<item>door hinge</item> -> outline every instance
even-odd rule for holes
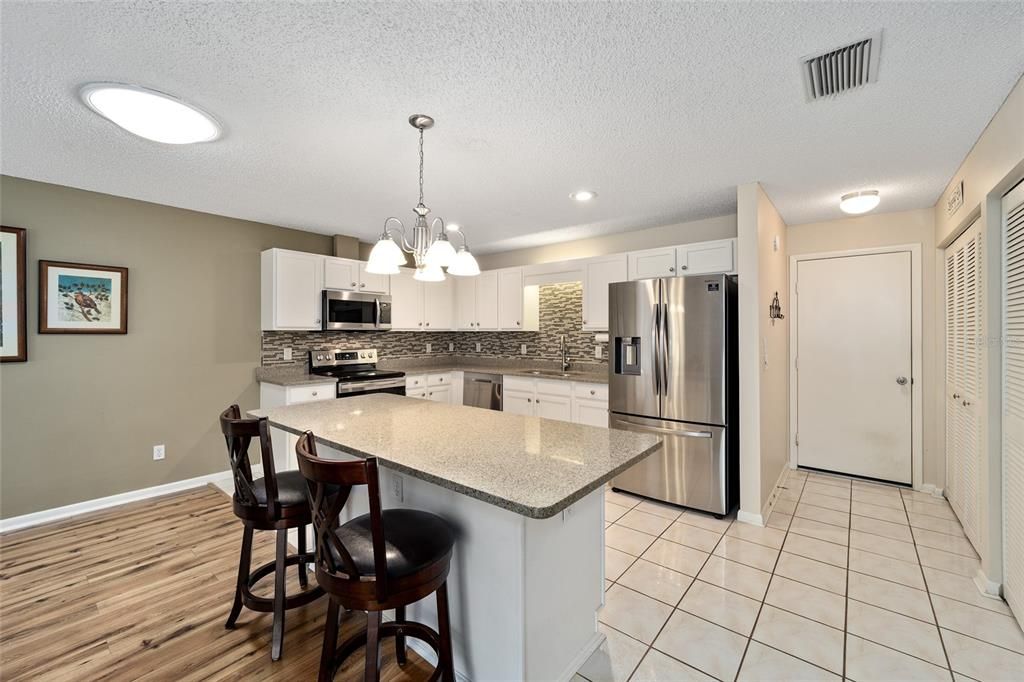
[[[797,447],[799,447],[799,438],[798,434],[795,434],[794,440]]]

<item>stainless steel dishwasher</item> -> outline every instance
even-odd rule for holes
[[[464,406],[471,406],[499,411],[503,410],[502,403],[502,375],[471,372],[464,372],[463,402]]]

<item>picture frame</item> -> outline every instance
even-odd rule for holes
[[[26,229],[0,225],[0,362],[27,362],[26,287]]]
[[[128,268],[57,261],[39,260],[39,334],[127,334],[128,293]]]

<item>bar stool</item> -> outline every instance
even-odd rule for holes
[[[313,434],[307,431],[295,445],[300,470],[308,482],[313,512],[317,582],[328,592],[329,602],[318,681],[328,682],[348,655],[366,644],[364,681],[378,682],[380,673],[380,637],[395,636],[397,663],[406,664],[406,635],[425,641],[438,655],[438,665],[429,680],[455,681],[446,581],[456,535],[446,521],[431,513],[408,509],[381,509],[377,459],[334,461],[318,458]],[[438,630],[405,619],[405,607],[436,591]],[[367,611],[367,627],[337,645],[339,608]],[[367,485],[369,512],[342,524],[339,518],[354,486]],[[395,608],[395,622],[382,623],[382,611]]]
[[[225,625],[229,630],[233,628],[243,606],[258,612],[273,612],[271,659],[276,662],[282,656],[285,611],[308,604],[324,594],[321,587],[308,588],[306,565],[314,561],[314,554],[306,551],[306,526],[311,523],[312,515],[307,496],[305,479],[299,471],[275,472],[269,427],[266,419],[242,419],[238,405],[232,405],[220,415],[220,425],[226,441],[235,490],[233,497],[233,512],[245,524],[233,605]],[[251,561],[254,530],[276,530],[276,559],[252,570]],[[259,440],[264,477],[253,480],[248,449],[253,438]],[[286,567],[293,565],[298,566],[298,580],[304,591],[288,596],[285,589]],[[258,581],[274,573],[274,598],[257,597],[251,591]],[[288,555],[287,531],[292,528],[298,528],[298,554]]]

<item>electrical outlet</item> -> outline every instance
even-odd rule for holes
[[[160,444],[153,447],[153,460],[156,461],[165,459],[165,444]]]
[[[392,490],[394,497],[400,502],[404,502],[403,478],[399,475],[393,475],[392,482]]]
[[[450,351],[454,351],[454,343],[452,342],[451,341],[448,345],[448,350]]]
[[[293,357],[292,348],[288,347],[283,349],[283,360],[287,361],[292,360]]]
[[[595,346],[595,351],[594,356],[597,360],[602,358],[602,346],[598,345]]]
[[[425,346],[427,354],[432,352],[432,343],[426,343]]]
[[[521,344],[520,351],[522,355],[526,355],[527,353],[527,345],[525,344]]]
[[[476,352],[481,352],[481,344],[480,342],[476,342],[475,347]]]

